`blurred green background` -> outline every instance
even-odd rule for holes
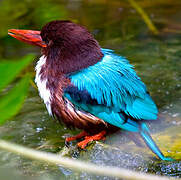
[[[135,67],[135,69],[147,86],[160,111],[160,119],[159,123],[150,125],[155,136],[157,142],[167,155],[172,155],[178,159],[181,158],[181,137],[180,133],[181,129],[181,111],[180,107],[181,103],[181,0],[135,0],[138,6],[142,8],[147,15],[158,30],[158,35],[154,34],[146,24],[143,18],[131,4],[129,0],[39,0],[0,0],[0,88],[1,92],[0,97],[0,122],[4,123],[0,128],[0,137],[26,146],[53,152],[57,152],[61,153],[65,151],[64,142],[64,136],[77,133],[77,130],[69,130],[48,116],[46,109],[39,97],[37,90],[33,85],[34,73],[34,66],[40,55],[40,49],[20,42],[7,35],[7,30],[12,28],[40,30],[43,25],[52,20],[61,19],[71,20],[76,23],[86,26],[99,42],[102,47],[113,49],[118,54],[126,57]],[[151,158],[155,155],[145,152],[140,154],[140,148],[136,149],[135,145],[130,147],[130,139],[122,135],[118,135],[108,138],[105,143],[120,148],[114,149],[106,149],[98,143],[92,147],[85,153],[78,150],[73,143],[66,154],[69,156],[89,161],[102,165],[111,165],[133,169],[158,174],[181,177],[181,162],[179,161],[172,163],[161,162]],[[0,175],[4,175],[8,179],[14,178],[21,179],[27,178],[34,179],[102,179],[104,177],[93,176],[83,173],[74,173],[62,167],[54,167],[25,159],[0,150]],[[4,122],[7,119],[11,119],[11,121]],[[10,168],[13,173],[8,173]],[[111,179],[105,176],[104,179]]]

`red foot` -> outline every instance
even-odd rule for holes
[[[70,137],[68,137],[64,140],[67,142],[69,142],[79,139],[88,135],[88,133],[84,131],[83,131],[77,135]]]
[[[85,140],[81,141],[82,142],[77,143],[77,146],[83,149],[87,146],[88,143],[96,140],[105,140],[105,137],[106,131],[101,131],[101,132],[95,135],[91,136],[87,136],[86,135]]]

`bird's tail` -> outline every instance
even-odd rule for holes
[[[140,132],[139,132],[141,136],[147,145],[152,151],[154,153],[162,160],[166,160],[169,161],[173,160],[173,159],[169,157],[165,157],[156,144],[152,138],[149,132],[149,129],[147,125],[145,124],[147,123],[142,122],[140,128]]]

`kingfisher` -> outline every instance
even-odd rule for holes
[[[120,129],[140,135],[148,147],[162,160],[173,160],[169,157],[165,157],[152,138],[148,127],[146,121],[158,119],[158,110],[145,85],[129,63],[127,59],[114,53],[113,50],[101,48],[98,42],[88,30],[84,27],[67,20],[56,20],[48,23],[39,31],[14,29],[10,29],[8,34],[17,39],[24,42],[41,47],[41,51],[42,55],[37,63],[35,70],[36,74],[35,81],[38,87],[39,93],[45,104],[49,114],[65,124],[69,128],[77,128],[83,131],[75,136],[66,138],[66,142],[82,139],[77,145],[81,148],[85,148],[89,142],[105,139],[106,135],[116,132]]]

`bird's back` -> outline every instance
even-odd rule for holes
[[[120,124],[124,123],[127,117],[132,118],[136,120],[153,120],[157,119],[157,115],[158,111],[155,104],[148,93],[146,88],[144,84],[141,80],[136,74],[133,68],[126,59],[120,56],[114,54],[112,50],[102,49],[104,56],[102,60],[96,64],[73,74],[69,77],[72,83],[76,89],[76,98],[75,95],[75,90],[65,94],[72,102],[81,108],[97,116],[107,122],[113,125],[120,127]],[[88,97],[89,101],[85,101]],[[79,100],[75,99],[78,98]]]

